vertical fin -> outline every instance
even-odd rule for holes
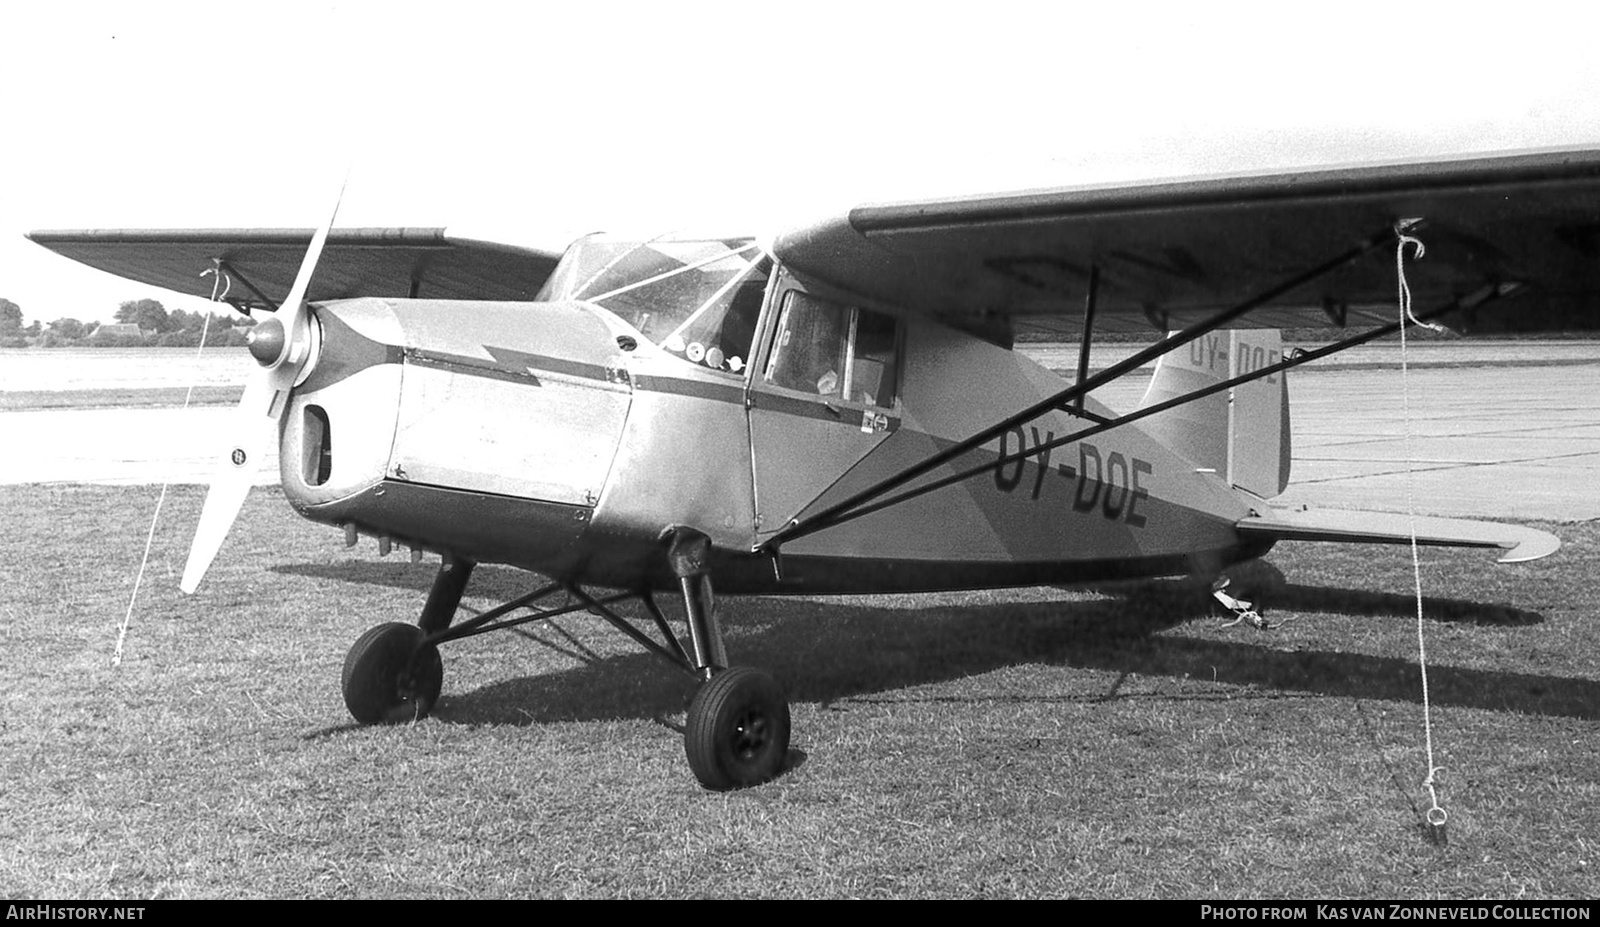
[[[1143,427],[1147,434],[1192,462],[1196,468],[1215,471],[1219,476],[1226,476],[1228,448],[1228,397],[1226,393],[1217,393],[1151,416]],[[1212,332],[1160,358],[1141,404],[1142,408],[1181,397],[1225,379],[1229,370],[1228,335],[1223,332]]]
[[[1143,429],[1152,437],[1194,463],[1197,469],[1213,471],[1232,485],[1263,498],[1277,497],[1288,484],[1291,452],[1286,377],[1281,373],[1204,397],[1151,417]],[[1160,359],[1140,408],[1167,401],[1282,360],[1281,334],[1276,330],[1236,330],[1210,333]]]

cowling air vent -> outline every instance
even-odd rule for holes
[[[331,473],[331,426],[325,410],[320,405],[306,404],[303,413],[303,434],[302,475],[305,483],[310,486],[319,486],[326,483]]]

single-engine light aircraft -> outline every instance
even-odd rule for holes
[[[1289,479],[1288,369],[1425,320],[1472,332],[1595,328],[1600,280],[1600,151],[1566,151],[870,206],[762,242],[749,238],[579,239],[562,254],[414,229],[225,230],[37,231],[30,238],[62,255],[146,284],[219,297],[260,319],[248,349],[258,365],[221,452],[180,586],[193,593],[237,515],[266,442],[278,438],[283,493],[302,516],[379,542],[439,554],[442,561],[416,623],[380,623],[353,642],[341,681],[349,713],[365,724],[423,716],[441,693],[443,643],[581,610],[596,614],[697,680],[684,731],[692,773],[711,790],[749,786],[780,774],[789,748],[790,713],[782,687],[764,671],[729,664],[713,594],[833,594],[955,590],[1182,575],[1211,580],[1287,539],[1483,547],[1515,562],[1554,552],[1554,536],[1517,525],[1272,506]],[[476,563],[508,564],[541,575],[526,594],[459,622],[455,615]],[[1167,333],[1126,359],[1091,374],[1088,354],[1096,333],[1133,329]],[[1048,335],[1079,343],[1076,376],[1060,377],[1012,349],[1016,340]],[[1157,360],[1144,401],[1132,411],[1106,408],[1093,391]],[[1335,341],[1313,351],[1285,351],[1280,329],[1328,326]],[[682,597],[686,642],[655,600],[664,591]],[[1414,316],[1400,315],[1395,294],[1408,285]]]

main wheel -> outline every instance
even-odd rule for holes
[[[442,686],[442,660],[435,646],[423,646],[424,634],[419,627],[401,623],[387,623],[370,629],[357,639],[347,654],[343,667],[341,684],[347,708],[356,720],[365,724],[388,723],[416,720],[426,716],[439,696]]]
[[[726,669],[701,686],[688,709],[685,736],[685,747],[689,765],[701,783],[712,790],[726,790],[759,784],[777,776],[787,756],[790,734],[789,707],[777,682],[768,674],[746,666]]]

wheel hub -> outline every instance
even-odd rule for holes
[[[768,721],[764,713],[752,710],[744,713],[735,723],[733,741],[734,752],[742,759],[748,759],[761,752],[768,742],[770,734]]]

